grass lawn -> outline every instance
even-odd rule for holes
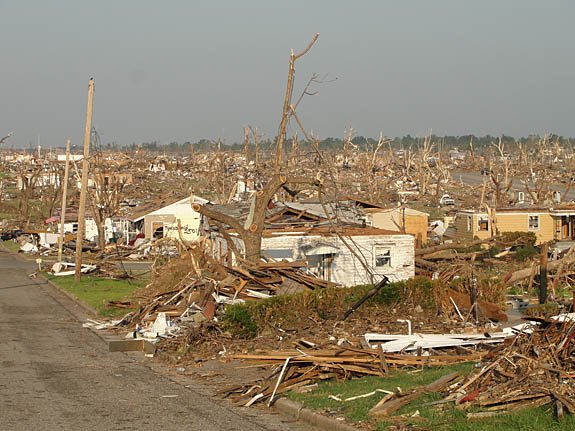
[[[2,246],[8,250],[14,252],[18,252],[20,248],[20,244],[11,240],[6,240],[8,241],[1,241]]]
[[[92,276],[83,275],[81,281],[78,283],[74,281],[74,276],[61,276],[59,277],[47,274],[48,279],[73,295],[81,301],[91,306],[103,317],[119,317],[134,309],[127,309],[111,307],[107,305],[108,301],[123,301],[130,300],[133,292],[147,284],[148,280],[143,278],[134,280],[118,280]]]
[[[373,396],[346,402],[337,401],[327,397],[333,394],[342,399],[368,393],[378,389],[394,391],[399,387],[405,392],[432,382],[442,376],[455,371],[465,374],[472,370],[474,364],[470,363],[440,368],[430,368],[412,371],[392,371],[388,377],[367,377],[340,382],[336,381],[319,382],[319,387],[312,392],[301,394],[292,391],[287,394],[288,398],[300,402],[310,409],[344,416],[353,423],[363,422],[378,430],[385,430],[394,425],[413,425],[404,429],[468,431],[491,431],[512,429],[526,431],[552,430],[565,431],[575,429],[575,418],[567,413],[561,422],[555,421],[550,407],[533,408],[489,418],[468,420],[465,415],[467,411],[456,409],[453,403],[433,405],[428,404],[442,399],[441,394],[426,394],[398,411],[395,416],[405,415],[410,416],[418,410],[420,418],[407,419],[402,422],[381,420],[377,423],[369,417],[368,412],[385,394],[380,392]]]

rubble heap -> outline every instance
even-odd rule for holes
[[[554,404],[557,416],[561,416],[564,408],[571,414],[575,414],[575,355],[575,315],[565,315],[552,318],[538,318],[532,319],[540,324],[522,332],[508,345],[492,353],[490,361],[480,370],[470,375],[451,391],[447,399],[455,399],[456,403],[465,407],[478,406],[486,408],[490,411],[508,411],[549,404]]]
[[[443,366],[480,359],[484,353],[480,352],[468,353],[464,355],[449,354],[429,355],[413,355],[384,353],[382,349],[368,349],[349,346],[338,346],[334,345],[323,347],[302,339],[296,350],[233,355],[232,359],[248,360],[257,365],[278,364],[272,374],[261,381],[229,388],[224,391],[226,395],[232,398],[234,402],[247,406],[257,402],[268,401],[271,405],[275,396],[281,393],[332,378],[345,379],[370,375],[383,376],[393,367]]]

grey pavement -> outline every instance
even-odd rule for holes
[[[452,171],[452,177],[454,181],[461,181],[465,184],[476,186],[482,185],[484,181],[491,182],[490,177],[482,175],[479,173],[459,171]],[[559,191],[562,195],[562,202],[570,202],[575,200],[575,187],[571,187],[567,194],[564,193],[567,187],[566,184],[549,183],[549,189],[553,191]],[[525,192],[527,197],[526,187],[522,182],[522,178],[512,177],[513,182],[511,188],[512,191],[521,191]],[[534,189],[534,185],[530,184],[531,189]],[[527,180],[524,177],[523,180]]]
[[[143,363],[154,359],[120,353],[109,353],[105,342],[95,333],[82,327],[75,314],[74,304],[42,279],[28,277],[34,270],[34,264],[20,259],[0,248],[0,430],[281,430],[306,429],[304,425],[284,421],[282,417],[254,409],[236,408],[227,401],[214,398],[211,389],[198,382],[189,382],[186,388]]]

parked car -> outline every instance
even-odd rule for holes
[[[490,168],[486,167],[485,167],[481,169],[480,172],[481,175],[490,175],[491,171]]]
[[[447,194],[445,194],[440,198],[439,203],[441,206],[447,206],[454,205],[455,203],[455,201]]]

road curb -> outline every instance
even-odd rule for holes
[[[358,431],[358,429],[338,420],[317,413],[305,407],[301,404],[286,398],[279,398],[272,404],[271,408],[300,422],[308,424],[316,428],[328,431]],[[42,274],[38,273],[37,277],[45,281],[47,285],[65,297],[92,317],[97,317],[98,314],[96,310],[50,280]],[[87,328],[105,342],[116,338],[107,336],[103,333],[92,328]],[[32,262],[32,260],[11,251],[2,246],[0,242],[0,247],[7,251],[18,259],[24,261]],[[72,311],[69,308],[63,305],[68,311]],[[80,322],[80,316],[76,316]]]
[[[305,422],[318,428],[328,431],[358,431],[358,429],[338,420],[317,413],[305,407],[300,403],[284,398],[279,398],[273,403],[272,407],[286,415],[293,416],[296,420]]]
[[[72,294],[59,286],[55,283],[50,280],[42,274],[37,275],[48,283],[47,284],[56,289],[65,296],[81,308],[88,314],[92,317],[99,317],[98,312],[94,308],[80,300]]]
[[[84,303],[73,295],[50,280],[43,274],[38,271],[36,277],[37,277],[43,280],[50,286],[65,296],[78,306],[83,309],[83,311],[90,315],[90,317],[98,317],[99,315],[97,311],[92,307],[88,304]],[[28,258],[3,246],[0,241],[0,248],[9,253],[16,258],[22,261],[33,263],[35,262],[32,258]]]

